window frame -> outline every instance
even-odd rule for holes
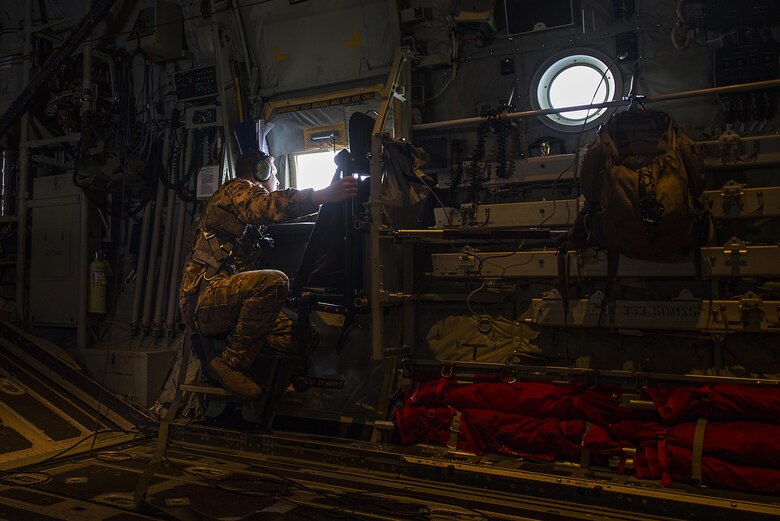
[[[535,73],[530,90],[531,103],[534,109],[543,110],[554,108],[550,96],[550,88],[558,77],[565,71],[577,66],[589,66],[605,76],[607,90],[604,101],[612,101],[621,99],[623,92],[622,78],[614,60],[594,49],[577,48],[557,53],[546,60]],[[576,119],[555,113],[540,116],[540,120],[546,125],[556,130],[566,132],[578,132],[591,129],[599,125],[615,112],[615,108],[603,108],[585,117]],[[594,99],[594,103],[600,102]]]
[[[343,147],[338,149],[334,152],[331,148],[325,149],[304,150],[288,153],[288,165],[289,163],[288,174],[286,177],[288,182],[287,186],[296,189],[304,189],[310,187],[305,187],[301,188],[299,185],[300,173],[297,161],[299,157],[304,156],[318,154],[333,154],[333,158]],[[333,167],[330,174],[331,178],[335,172],[336,164],[332,163]]]

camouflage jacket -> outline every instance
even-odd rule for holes
[[[213,234],[220,244],[227,244],[227,249],[239,241],[247,225],[262,225],[285,222],[317,211],[318,207],[311,200],[312,189],[299,191],[290,189],[270,193],[263,187],[240,178],[236,178],[220,187],[213,195],[202,212],[195,234],[194,240],[184,266],[179,295],[179,304],[186,319],[185,309],[196,298],[203,278],[209,270],[208,262],[204,262],[204,252],[210,251],[209,236]],[[242,263],[241,248],[234,248],[230,260],[236,271],[241,271],[252,268]],[[228,276],[232,273],[227,269],[212,270],[213,277],[220,278]]]

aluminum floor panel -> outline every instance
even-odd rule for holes
[[[81,430],[72,424],[48,404],[26,392],[22,394],[8,394],[0,392],[0,402],[8,408],[14,411],[48,437],[54,441],[60,441],[76,437],[82,434]],[[23,386],[19,385],[20,391]]]
[[[414,480],[403,480],[391,473],[359,472],[328,466],[250,459],[235,455],[228,457],[200,448],[175,446],[169,449],[149,489],[149,504],[159,510],[148,514],[164,518],[176,508],[176,518],[225,520],[274,519],[296,520],[329,519],[432,520],[436,519],[495,520],[572,520],[590,517],[607,520],[652,519],[671,519],[667,517],[644,516],[601,507],[571,504],[518,494],[511,495],[447,484]],[[46,519],[80,518],[64,517],[79,505],[84,513],[99,507],[133,515],[132,490],[140,473],[131,462],[147,462],[154,446],[147,444],[139,447],[126,447],[123,452],[132,458],[126,461],[106,462],[99,459],[99,455],[37,469],[51,478],[45,483],[21,487],[0,487],[0,505],[4,499],[14,501],[15,508],[25,501]],[[96,517],[93,519],[116,519],[112,517]]]
[[[92,442],[91,437],[96,428],[117,431],[100,434],[95,444],[98,448],[129,439],[123,432],[152,424],[149,416],[101,387],[97,382],[86,377],[64,357],[60,358],[55,348],[45,347],[13,325],[0,321],[0,469],[10,469],[45,459],[65,450],[81,451],[90,449]]]
[[[202,428],[192,424],[175,433],[149,487],[148,499],[153,511],[136,512],[133,503],[133,491],[154,450],[153,440],[128,443],[66,460],[36,466],[33,470],[44,480],[40,483],[22,480],[26,485],[12,484],[15,475],[7,472],[0,481],[0,516],[4,509],[14,515],[6,519],[143,519],[143,515],[159,518],[232,520],[266,519],[305,520],[319,519],[510,520],[563,520],[586,519],[621,520],[704,519],[755,520],[780,518],[780,499],[674,485],[664,489],[659,483],[597,470],[584,470],[572,465],[545,464],[498,456],[480,457],[431,446],[402,447],[280,434],[258,434]]]

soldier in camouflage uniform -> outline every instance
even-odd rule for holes
[[[227,343],[222,353],[211,360],[208,367],[209,374],[219,380],[229,392],[252,399],[260,397],[265,390],[246,375],[264,345],[268,345],[275,356],[283,355],[281,351],[290,345],[289,334],[292,322],[281,312],[290,282],[285,274],[276,270],[252,270],[251,253],[255,248],[253,227],[288,221],[317,211],[320,204],[353,198],[357,192],[356,179],[349,177],[337,180],[322,190],[276,190],[278,183],[272,157],[256,152],[241,156],[236,164],[237,177],[218,189],[206,205],[197,227],[194,243],[185,263],[179,295],[179,303],[183,318],[196,331],[205,335],[227,335]]]

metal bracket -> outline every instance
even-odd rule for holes
[[[717,141],[721,155],[721,160],[723,164],[734,163],[738,161],[740,157],[740,150],[742,146],[741,137],[734,131],[730,129],[727,129],[719,136]]]
[[[677,296],[672,299],[674,301],[699,301],[700,299],[695,296],[689,289],[682,289]]]
[[[743,323],[754,322],[760,322],[764,314],[763,310],[761,308],[761,304],[763,303],[763,299],[753,292],[749,292],[739,298],[739,311],[741,320]]]
[[[354,218],[352,222],[353,228],[355,231],[359,231],[366,230],[368,226],[368,219],[366,218]]]
[[[471,225],[475,224],[477,209],[477,205],[474,203],[462,203],[460,206],[461,220],[464,225]]]
[[[605,294],[600,291],[595,291],[588,299],[588,305],[589,309],[600,309],[605,302]]]
[[[736,237],[732,237],[724,246],[723,251],[725,258],[724,262],[728,266],[743,266],[747,265],[747,261],[748,249],[746,243],[745,243]]]
[[[463,270],[464,273],[472,273],[475,271],[476,263],[476,258],[473,254],[469,253],[462,253],[458,258],[458,267]]]
[[[726,129],[718,138],[718,142],[722,149],[734,149],[740,145],[741,139],[740,135],[731,129]]]
[[[743,198],[745,185],[740,184],[733,180],[728,182],[721,187],[722,205],[724,214],[727,214],[729,209],[737,209],[742,210],[744,206],[744,202]]]

